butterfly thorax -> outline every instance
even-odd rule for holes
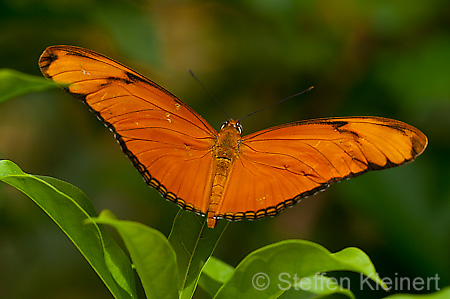
[[[238,151],[239,141],[241,137],[242,128],[238,121],[230,120],[223,124],[217,138],[213,149],[214,163],[214,167],[211,192],[207,216],[207,221],[208,227],[213,228],[216,224],[216,219],[214,219],[215,212],[219,204],[220,204],[231,167],[238,155]]]
[[[237,149],[238,144],[238,140],[240,139],[242,131],[242,127],[237,121],[229,120],[223,124],[219,133],[214,147],[215,149],[215,158],[219,159],[232,160]]]

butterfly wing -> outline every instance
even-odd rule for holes
[[[377,117],[352,117],[348,118],[328,118],[303,121],[267,129],[242,137],[239,147],[239,156],[235,160],[226,185],[224,197],[217,209],[216,217],[237,220],[243,218],[254,219],[274,215],[303,198],[325,189],[332,183],[363,174],[368,171],[389,168],[409,162],[422,153],[427,144],[427,138],[423,133],[408,124],[395,120]]]
[[[211,152],[217,133],[201,116],[171,93],[150,80],[121,64],[93,51],[73,46],[52,46],[45,50],[39,60],[39,65],[44,76],[63,86],[66,91],[83,101],[114,134],[122,149],[145,179],[148,184],[155,188],[166,198],[178,204],[183,208],[205,214],[210,196],[208,187],[211,183],[213,159]]]

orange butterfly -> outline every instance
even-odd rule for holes
[[[207,217],[207,224],[211,229],[215,227],[217,219],[224,218],[229,220],[254,219],[275,215],[285,208],[291,206],[301,199],[325,189],[332,183],[362,174],[368,171],[389,168],[412,161],[423,152],[427,145],[427,138],[420,130],[400,121],[378,117],[343,117],[306,120],[269,128],[246,136],[241,136],[242,128],[240,122],[230,119],[224,123],[218,133],[195,111],[167,90],[136,72],[113,60],[90,50],[72,46],[52,46],[45,50],[39,60],[39,65],[44,76],[63,86],[66,91],[83,101],[113,133],[123,150],[150,186],[154,187],[166,198],[187,210],[193,211]]]

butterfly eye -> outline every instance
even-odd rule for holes
[[[242,125],[238,122],[237,124],[236,122],[236,127],[239,133],[242,134],[243,130],[243,129]]]
[[[229,122],[230,121],[226,121],[221,125],[220,130],[221,130],[227,126],[228,126]]]

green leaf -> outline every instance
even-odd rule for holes
[[[254,298],[263,296],[266,298],[276,298],[282,295],[285,291],[295,286],[298,281],[305,277],[309,277],[313,276],[317,273],[322,273],[330,271],[352,271],[363,274],[382,286],[383,288],[387,289],[386,285],[382,282],[368,256],[363,252],[356,248],[348,248],[336,253],[332,253],[320,245],[308,241],[300,240],[287,240],[264,247],[251,253],[237,266],[235,271],[231,278],[221,287],[215,298],[231,298],[235,297],[250,298]],[[313,292],[319,289],[314,287]]]
[[[169,236],[169,240],[176,253],[180,278],[181,298],[192,298],[194,292],[204,265],[213,252],[223,232],[228,225],[228,221],[218,221],[216,228],[212,229],[208,228],[204,217],[199,216],[192,212],[180,210],[175,219],[171,232]]]
[[[450,287],[446,287],[437,292],[429,294],[418,295],[406,294],[397,294],[386,297],[384,298],[387,299],[446,299],[450,298]],[[423,286],[423,284],[420,285]]]
[[[84,220],[97,216],[95,210],[85,194],[73,185],[53,178],[26,174],[16,165],[12,161],[0,160],[0,180],[12,186],[21,191],[29,197],[55,222],[74,244],[103,281],[115,298],[137,298],[134,279],[134,274],[130,262],[124,253],[100,225],[83,225]]]
[[[0,102],[5,101],[9,99],[14,98],[27,93],[41,91],[57,87],[54,83],[42,77],[33,76],[9,69],[0,69]]]
[[[235,269],[230,265],[224,262],[219,259],[214,257],[210,257],[205,266],[203,270],[202,274],[208,275],[212,277],[217,281],[223,283],[225,283],[232,275]]]
[[[135,268],[142,282],[147,298],[165,298],[170,299],[179,297],[178,278],[179,278],[175,253],[167,239],[161,232],[137,222],[121,220],[117,220],[111,212],[108,211],[100,213],[100,217],[91,219],[97,223],[101,223],[110,225],[118,231],[124,242],[131,256]]]
[[[199,280],[199,284],[202,288],[204,290],[212,297],[214,296],[222,285],[224,283],[231,277],[234,271],[234,268],[228,264],[218,259],[211,256],[204,267]]]

